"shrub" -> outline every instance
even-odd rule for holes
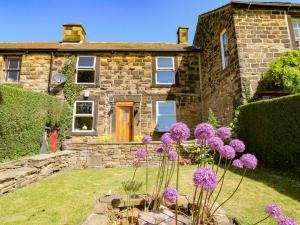
[[[299,93],[300,91],[300,51],[298,50],[294,51],[288,52],[284,54],[278,59],[274,61],[271,65],[271,66],[266,73],[266,76],[264,80],[267,83],[275,83],[275,84],[280,86],[281,87],[285,90],[291,93]]]
[[[237,130],[238,136],[245,141],[249,151],[255,153],[262,162],[271,167],[279,169],[283,169],[300,173],[300,163],[300,94],[269,100],[260,101],[241,106],[239,109],[239,113],[237,119],[239,126]]]
[[[56,127],[60,128],[59,137],[59,144],[65,138],[66,132],[70,126],[71,111],[68,105],[52,96],[46,94],[38,93],[11,86],[1,85],[0,88],[0,161],[10,160],[39,153],[40,146],[44,131],[46,125],[52,128]]]

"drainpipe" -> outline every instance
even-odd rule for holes
[[[202,122],[204,118],[203,113],[204,108],[203,89],[203,83],[202,76],[201,57],[201,53],[199,53],[198,56],[199,73],[199,77],[200,89],[201,107],[201,120]]]
[[[53,50],[50,55],[50,66],[49,70],[48,83],[48,91],[47,89],[48,93],[49,95],[51,91],[50,89],[51,81],[52,73],[53,59]]]

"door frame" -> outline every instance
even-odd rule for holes
[[[129,101],[125,102],[125,101],[123,102],[116,102],[116,110],[115,121],[116,121],[115,126],[115,131],[116,129],[115,136],[115,140],[118,142],[123,142],[118,140],[117,141],[118,124],[117,118],[118,114],[118,110],[117,108],[120,107],[129,107],[131,108],[130,113],[131,113],[130,118],[130,124],[131,124],[129,128],[130,129],[129,133],[130,131],[130,138],[129,142],[133,141],[134,127],[133,120],[134,122],[133,115],[133,110],[134,102],[127,102]]]

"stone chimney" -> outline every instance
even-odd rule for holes
[[[188,29],[190,28],[184,27],[179,27],[177,33],[177,43],[180,44],[188,44]]]
[[[80,24],[65,24],[63,25],[64,29],[63,38],[63,42],[84,42],[85,40],[86,33],[82,25]]]

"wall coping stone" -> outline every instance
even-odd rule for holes
[[[63,150],[65,151],[54,152],[56,153],[45,154],[41,154],[33,156],[28,158],[28,160],[37,161],[41,161],[47,159],[54,158],[58,156],[60,156],[72,154],[74,153],[74,151],[68,150]]]

